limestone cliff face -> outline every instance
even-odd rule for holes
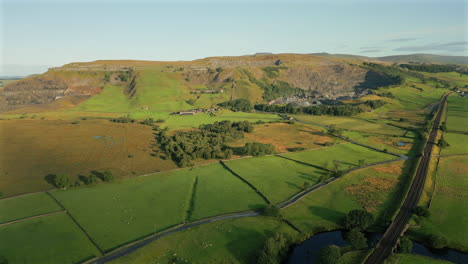
[[[307,90],[316,91],[321,94],[333,96],[348,95],[358,91],[360,84],[364,83],[369,71],[358,66],[359,62],[328,58],[312,55],[280,54],[278,55],[267,55],[228,57],[216,57],[186,62],[117,61],[101,61],[82,63],[72,63],[56,68],[52,68],[46,73],[30,77],[11,83],[0,89],[0,111],[14,109],[32,105],[49,104],[60,98],[76,96],[92,96],[101,92],[105,84],[126,85],[125,94],[130,97],[135,94],[139,76],[138,71],[158,68],[162,72],[176,72],[185,86],[184,91],[203,86],[210,87],[232,87],[238,91],[242,90],[244,95],[255,94],[251,101],[258,102],[261,98],[260,88],[251,81],[252,76],[258,80],[266,80],[272,82],[279,80],[291,83],[295,87]],[[276,77],[268,76],[264,69],[271,66],[280,68]],[[120,81],[120,74],[128,71],[128,80]],[[256,92],[247,91],[256,88]],[[216,67],[223,70],[216,71]]]

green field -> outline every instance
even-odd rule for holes
[[[371,133],[375,133],[393,135],[397,135],[402,136],[405,132],[405,130],[386,124],[380,121],[369,121],[364,119],[349,117],[329,116],[321,115],[323,116],[307,115],[291,115],[296,119],[307,123],[308,122],[323,125],[334,125],[338,128],[364,132]]]
[[[95,256],[99,256],[99,252],[65,212],[53,215],[46,216],[0,227],[0,249],[1,255],[7,259],[11,264],[16,263],[53,264],[76,263],[80,263],[85,260]]]
[[[321,231],[342,228],[342,221],[348,211],[355,209],[365,209],[373,213],[378,218],[388,218],[392,212],[394,204],[398,202],[400,195],[397,188],[400,178],[403,174],[403,161],[397,161],[388,164],[380,165],[354,171],[345,175],[336,181],[326,186],[311,193],[296,203],[282,210],[284,216],[303,231],[311,235]]]
[[[398,154],[407,155],[413,154],[410,152],[417,138],[411,137],[399,137],[380,135],[375,135],[350,131],[344,131],[343,135],[354,141],[370,146],[383,150],[386,149],[390,152]],[[401,142],[407,144],[403,146],[397,145]]]
[[[0,206],[1,210],[0,219],[0,223],[2,223],[29,217],[53,212],[61,210],[61,208],[50,196],[45,193],[39,193],[35,194],[27,195],[9,199],[4,199],[0,200]]]
[[[194,197],[194,209],[189,220],[193,220],[226,213],[259,208],[266,202],[249,186],[218,163],[195,168],[186,172],[197,177],[197,182]]]
[[[457,131],[468,132],[468,98],[464,98],[456,95],[453,95],[448,98],[448,108],[447,123],[447,127],[448,131]]]
[[[466,134],[455,133],[445,132],[443,135],[444,139],[449,143],[448,147],[442,149],[441,153],[442,155],[459,154],[468,154],[468,133]]]
[[[294,153],[282,154],[283,156],[296,160],[318,166],[330,168],[333,166],[333,161],[336,160],[340,169],[347,169],[357,167],[359,160],[364,160],[366,164],[371,164],[377,162],[396,159],[396,157],[391,155],[371,150],[370,149],[349,143],[345,143],[339,144],[330,147]]]
[[[274,156],[261,157],[236,160],[225,162],[228,167],[252,184],[273,203],[278,203],[287,199],[302,190],[303,182],[308,182],[310,186],[316,184],[321,176],[325,171],[309,166],[300,164],[286,159]]]
[[[395,258],[394,256],[395,261],[386,261],[385,264],[397,264],[395,263],[402,264],[449,264],[453,262],[435,259],[428,257],[420,255],[404,254],[397,254]]]
[[[71,189],[64,191],[58,190],[51,192],[77,220],[97,242],[102,249],[108,250],[183,222],[190,198],[190,193],[195,176],[186,170],[179,170],[171,172],[158,174],[150,176],[133,178],[106,184],[101,184],[91,187]]]
[[[457,157],[445,157],[440,159],[436,180],[436,188],[432,199],[433,199],[430,209],[430,217],[427,219],[420,219],[421,228],[414,230],[416,236],[423,240],[427,235],[432,234],[444,235],[449,240],[449,247],[465,251],[468,250],[468,237],[460,235],[468,233],[468,205],[465,200],[468,194],[466,187],[466,181],[468,158],[467,156],[459,156]]]
[[[176,257],[180,258],[182,264],[186,260],[194,264],[210,264],[229,263],[236,264],[255,263],[257,259],[256,254],[259,249],[263,244],[265,239],[269,237],[275,232],[281,232],[293,235],[297,234],[294,230],[284,223],[274,218],[264,217],[247,217],[249,218],[230,219],[212,223],[196,227],[159,239],[135,252],[111,262],[112,264],[137,263],[174,263],[169,261],[171,257]]]

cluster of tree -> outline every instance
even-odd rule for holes
[[[282,105],[277,105],[259,104],[254,106],[254,109],[258,111],[283,113],[296,114],[320,115],[343,116],[351,116],[360,113],[364,112],[366,108],[365,105],[375,109],[382,106],[386,102],[379,100],[373,101],[367,101],[362,103],[356,104],[349,104],[327,105],[312,106],[302,107],[297,107],[292,104]]]
[[[93,170],[89,176],[79,175],[78,180],[73,182],[67,174],[57,174],[59,175],[51,174],[47,175],[45,178],[46,181],[58,188],[80,187],[82,183],[86,185],[90,185],[98,183],[99,181],[106,182],[111,182],[114,180],[114,176],[110,171],[106,170],[102,172],[95,170]]]
[[[253,125],[247,121],[234,122],[228,121],[220,121],[213,124],[202,125],[199,130],[183,131],[177,133],[173,135],[169,135],[166,129],[154,128],[157,131],[156,146],[172,159],[180,167],[190,166],[193,160],[198,158],[207,159],[214,159],[212,158],[225,159],[230,158],[233,153],[232,149],[226,146],[226,143],[234,140],[243,138],[245,132],[253,132]]]
[[[247,70],[241,71],[248,76],[250,82],[254,83],[260,87],[264,91],[263,95],[263,99],[268,101],[283,97],[288,97],[296,95],[304,95],[305,93],[304,89],[297,88],[287,82],[276,80],[271,83],[266,79],[258,80]],[[279,68],[277,67],[271,67],[274,68]]]
[[[263,207],[261,211],[262,215],[275,217],[279,217],[281,216],[280,212],[280,208],[278,206],[274,205],[268,205],[264,207]]]
[[[456,72],[464,74],[468,74],[468,69],[457,65],[437,64],[399,64],[400,67],[415,71],[430,72],[430,73],[445,72]]]
[[[122,117],[111,119],[110,120],[111,122],[122,123],[135,123],[136,121],[136,120],[131,118],[127,116],[128,117]]]
[[[402,236],[404,237],[400,238],[398,246],[398,251],[401,253],[407,253],[407,254],[411,253],[413,247],[413,243],[409,237],[407,236]]]
[[[386,102],[382,100],[368,100],[363,103],[363,104],[368,106],[373,109],[377,109],[381,107],[386,104]]]
[[[395,98],[394,94],[391,92],[384,92],[378,95],[380,96],[390,98]]]
[[[281,233],[275,233],[274,235],[266,240],[263,246],[258,255],[257,264],[278,264],[283,263],[284,260],[288,251],[289,244],[291,243],[291,238],[287,234]]]
[[[446,122],[442,122],[440,126],[440,130],[445,132],[446,130],[447,132],[447,127]]]
[[[277,67],[269,66],[261,69],[265,72],[265,73],[268,78],[275,78],[279,77],[279,71],[282,69],[289,69],[286,67]]]
[[[241,111],[248,112],[252,110],[253,108],[252,104],[251,103],[248,99],[236,99],[234,100],[228,101],[218,104],[219,106],[224,107],[228,107],[230,110],[235,111]]]
[[[341,256],[342,255],[341,250],[341,248],[335,245],[329,245],[331,246],[327,246],[320,249],[317,256],[317,262],[320,264],[336,264]]]
[[[374,219],[372,214],[364,210],[351,210],[347,215],[345,221],[345,226],[349,231],[345,234],[345,238],[350,244],[352,249],[357,250],[363,249],[368,247],[368,243],[367,239],[365,235],[362,231],[369,227],[373,223]],[[336,264],[338,260],[342,254],[340,247],[334,245],[330,245],[320,249],[317,258],[317,262],[323,264]]]
[[[444,148],[450,146],[450,144],[443,138],[439,138],[441,139],[438,139],[437,145],[441,148]]]
[[[255,142],[251,143],[247,143],[242,147],[238,150],[238,154],[244,155],[257,156],[261,156],[275,153],[275,147],[271,144],[266,144]]]

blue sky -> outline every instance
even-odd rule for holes
[[[322,1],[288,0],[192,1],[184,0],[164,1],[56,0],[43,1],[39,0],[2,0],[0,30],[1,58],[0,75],[20,75],[41,72],[49,66],[58,66],[71,62],[104,59],[179,60],[189,60],[211,56],[242,55],[260,52],[287,53],[313,53],[317,52],[344,53],[371,56],[381,56],[397,54],[426,53],[453,55],[465,55],[467,50],[467,19],[468,7],[464,0],[448,0],[366,1],[362,0]]]

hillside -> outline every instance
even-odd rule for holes
[[[233,57],[213,57],[191,61],[164,62],[158,61],[134,61],[128,60],[73,63],[50,69],[46,73],[29,77],[4,86],[0,91],[0,111],[4,111],[27,107],[26,112],[38,112],[46,110],[70,108],[82,103],[78,106],[81,110],[98,111],[109,111],[109,106],[118,112],[139,111],[155,111],[170,112],[199,107],[205,108],[227,100],[245,98],[255,102],[266,102],[286,96],[295,95],[291,89],[298,88],[304,90],[304,94],[315,94],[321,97],[332,99],[341,96],[353,95],[365,88],[373,87],[375,81],[385,77],[360,66],[360,61],[349,61],[312,55],[284,54],[272,55],[271,54]],[[266,90],[276,90],[276,93],[267,94]],[[111,105],[105,103],[112,101]]]
[[[392,56],[374,57],[360,56],[358,55],[344,54],[315,53],[311,55],[314,55],[326,57],[344,59],[352,59],[372,61],[390,62],[399,63],[407,63],[411,62],[422,63],[447,64],[455,64],[468,65],[468,56],[451,56],[445,55],[423,54],[393,55]]]

